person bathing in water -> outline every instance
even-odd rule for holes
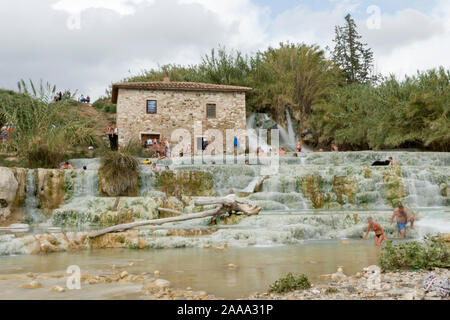
[[[389,157],[389,159],[385,161],[382,161],[378,160],[373,163],[372,166],[395,166],[397,165],[395,161],[394,161],[392,157]]]
[[[371,230],[375,232],[375,236],[374,241],[375,246],[381,246],[383,240],[387,240],[385,233],[382,227],[377,223],[370,217],[369,217],[367,221],[368,221],[368,227],[366,232],[362,240],[362,241],[366,240],[370,231]]]
[[[412,223],[411,224],[411,229],[415,230],[414,225],[414,216],[411,215],[408,219],[408,209],[406,208],[402,205],[400,205],[394,212],[391,218],[390,224],[392,225],[393,223],[394,218],[396,217],[397,223],[402,239],[405,239],[406,235],[406,227],[408,222]]]

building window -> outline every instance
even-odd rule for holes
[[[155,100],[147,100],[147,114],[156,114],[157,112],[157,101]]]
[[[206,107],[206,115],[208,119],[211,118],[216,118],[216,104],[207,104]]]

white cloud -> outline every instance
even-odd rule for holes
[[[51,6],[56,10],[61,10],[66,12],[70,14],[78,14],[86,10],[91,9],[108,9],[113,11],[121,15],[130,15],[135,14],[136,10],[136,6],[144,2],[151,4],[155,1],[153,0],[61,0]]]
[[[268,34],[266,30],[269,22],[270,9],[267,7],[258,7],[249,0],[229,0],[225,1],[207,0],[179,0],[179,4],[198,4],[208,11],[214,13],[215,18],[229,31],[229,36],[228,43],[235,48],[240,48],[245,51],[262,47],[267,41]]]
[[[258,6],[251,0],[78,0],[0,1],[0,38],[2,42],[0,53],[0,87],[14,88],[20,78],[45,79],[63,88],[77,89],[96,98],[112,82],[139,71],[166,63],[189,64],[198,63],[203,55],[219,44],[248,53],[285,41],[315,43],[323,46],[332,45],[334,26],[343,24],[346,12],[366,12],[358,0],[330,0],[331,6],[321,10],[299,5],[273,17],[269,7]],[[450,3],[446,0],[441,0],[433,11],[426,13],[406,8],[393,14],[383,14],[381,30],[367,30],[365,20],[357,21],[365,40],[374,49],[378,70],[384,73],[413,73],[417,70],[443,65],[449,68],[450,36]],[[71,31],[66,26],[66,20],[72,15],[81,15],[81,28]]]
[[[450,50],[450,4],[446,1],[442,1],[428,16],[414,10],[404,10],[397,13],[393,16],[383,16],[382,25],[378,39],[368,36],[373,42],[376,60],[379,71],[384,74],[394,74],[401,78],[406,74],[413,75],[419,70],[423,70],[435,68],[441,66],[449,68],[450,64],[449,54]]]

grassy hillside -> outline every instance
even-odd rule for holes
[[[108,124],[115,121],[115,114],[108,113],[98,110],[89,104],[80,103],[72,99],[68,99],[58,102],[52,102],[53,92],[49,91],[42,93],[34,91],[23,94],[7,90],[0,90],[0,125],[7,123],[13,123],[13,132],[7,143],[0,145],[0,166],[8,166],[39,167],[52,168],[57,167],[59,163],[67,159],[74,158],[98,156],[102,151],[103,142],[101,138],[105,135],[105,130]],[[96,147],[94,152],[88,150],[89,145]]]

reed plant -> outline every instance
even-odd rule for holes
[[[28,85],[23,80],[19,82],[19,93],[0,95],[0,118],[12,127],[12,132],[6,144],[6,151],[14,152],[31,167],[56,168],[65,158],[69,148],[83,144],[87,146],[97,144],[92,128],[92,120],[81,119],[73,109],[74,103],[73,96],[58,102],[52,101],[56,91],[56,87],[41,82],[37,88],[31,80]]]

